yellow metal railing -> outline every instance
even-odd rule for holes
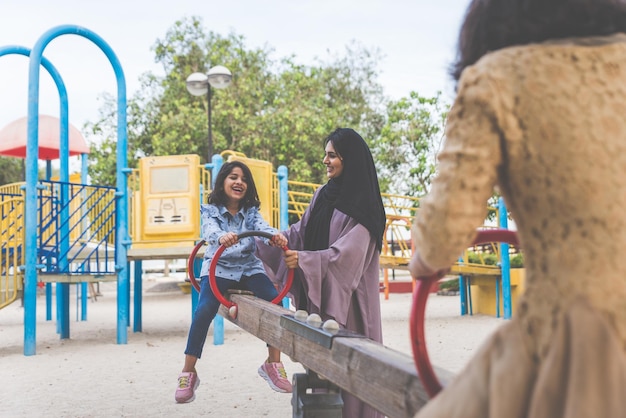
[[[501,243],[488,243],[470,247],[465,250],[462,257],[462,261],[458,261],[452,268],[452,273],[475,275],[500,275]],[[497,227],[483,226],[482,229],[496,228]],[[489,208],[497,213],[497,208]]]
[[[274,172],[272,175],[271,183],[271,200],[272,198],[271,207],[271,219],[267,221],[275,228],[280,229],[280,206],[279,183],[278,175]]]
[[[22,263],[24,232],[24,200],[22,196],[12,197],[2,196],[0,203],[0,309],[17,300],[22,290],[23,276],[19,268]]]
[[[381,267],[388,268],[406,268],[412,255],[413,250],[410,232],[414,217],[419,209],[419,198],[410,196],[382,193],[381,195],[387,219],[381,254]],[[292,181],[288,181],[288,213],[300,219],[306,209],[309,205],[314,192],[321,186],[320,184]],[[457,270],[471,273],[475,271],[488,272],[495,274],[500,268],[485,261],[486,254],[491,253],[499,258],[499,248],[498,244],[493,244],[490,252],[483,246],[481,251],[474,251],[479,259],[479,262],[470,262],[468,254],[474,248],[470,248],[464,253],[463,263],[456,263],[453,267],[453,271]],[[494,212],[497,220],[498,214],[498,208],[489,206],[487,208],[489,212]]]
[[[309,205],[314,192],[322,185],[318,184],[305,182],[292,181],[288,181],[288,215],[295,215],[299,219],[300,219]]]
[[[25,183],[24,182],[21,182],[17,183],[13,183],[0,186],[0,195],[23,195],[24,191],[23,188],[25,187]]]
[[[408,264],[412,251],[410,243],[410,228],[419,204],[419,198],[407,196],[381,193],[387,217],[386,227],[381,254],[381,265],[392,267]],[[288,214],[300,218],[309,205],[314,192],[321,186],[320,184],[292,181],[288,181]]]

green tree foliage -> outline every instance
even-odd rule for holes
[[[436,167],[436,155],[439,151],[444,135],[445,121],[449,106],[443,103],[440,94],[429,98],[421,96],[415,92],[411,92],[410,97],[390,102],[387,106],[387,119],[381,133],[381,137],[375,148],[375,157],[381,173],[382,190],[390,190],[395,193],[413,196],[419,196],[425,194],[429,189]]]
[[[323,138],[338,126],[353,127],[374,147],[384,123],[382,87],[377,83],[379,51],[370,51],[354,43],[348,46],[344,55],[331,57],[315,66],[297,65],[292,57],[274,60],[270,48],[247,49],[243,37],[232,33],[225,37],[204,29],[200,19],[193,17],[176,22],[154,46],[155,60],[163,66],[165,77],[148,74],[143,75],[141,92],[128,101],[128,142],[129,166],[136,166],[136,157],[146,155],[199,154],[205,162],[208,153],[207,98],[191,96],[185,89],[185,78],[193,72],[205,72],[213,65],[225,65],[233,74],[233,82],[229,88],[221,90],[212,89],[212,127],[214,151],[235,150],[254,158],[271,161],[276,166],[287,165],[291,179],[315,182],[324,182],[325,171],[321,162],[323,154]],[[116,107],[113,97],[106,97],[99,121],[87,126],[91,136],[98,138],[92,147],[90,174],[95,183],[114,184],[115,169]]]
[[[9,184],[24,181],[23,166],[23,160],[18,158],[6,157],[0,157],[0,185]]]

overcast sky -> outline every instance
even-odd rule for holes
[[[37,40],[49,29],[66,24],[82,26],[94,32],[110,45],[120,61],[126,78],[128,98],[137,91],[139,75],[148,71],[162,75],[162,69],[155,64],[151,48],[177,20],[192,16],[201,16],[206,28],[225,36],[232,32],[245,36],[247,48],[268,46],[275,50],[273,58],[295,55],[296,63],[313,64],[316,57],[327,57],[329,52],[342,53],[352,39],[369,48],[380,48],[384,58],[379,67],[381,72],[380,81],[387,96],[397,99],[415,90],[423,95],[433,95],[440,90],[449,102],[453,97],[453,86],[446,71],[454,56],[459,26],[470,0],[235,0],[223,1],[207,0],[3,0],[0,9],[0,46],[17,45],[32,48]],[[115,77],[110,64],[100,49],[88,39],[75,35],[64,35],[53,40],[44,50],[44,54],[59,71],[67,88],[70,122],[80,129],[85,121],[95,121],[101,104],[99,97],[103,92],[116,93]],[[28,58],[16,55],[0,56],[0,128],[27,114],[28,76]],[[59,116],[58,91],[50,76],[42,69],[40,77],[40,113]]]

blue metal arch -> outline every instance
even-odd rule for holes
[[[60,122],[61,120],[60,135],[61,144],[60,151],[60,157],[63,161],[63,150],[66,149],[65,158],[69,159],[69,119],[67,90],[60,74],[57,69],[53,66],[49,60],[44,57],[41,57],[41,64],[51,76],[58,90],[60,99]],[[14,54],[21,55],[29,57],[31,52],[28,48],[16,45],[9,45],[0,47],[0,57],[5,55]],[[68,161],[65,165],[69,166]],[[65,174],[69,177],[68,173]]]
[[[61,163],[61,179],[65,181],[69,178],[69,114],[67,90],[60,74],[56,68],[45,57],[41,57],[41,64],[46,69],[53,79],[59,93],[60,103],[60,146],[59,150]],[[25,321],[24,325],[25,329],[25,347],[30,344],[31,337],[34,345],[34,337],[37,329],[30,329],[33,323],[30,318],[36,318],[36,312],[25,309]],[[0,47],[0,56],[11,54],[17,54],[29,57],[32,51],[26,47],[15,45]],[[59,315],[59,330],[63,339],[69,337],[69,315],[66,311],[64,315]],[[58,307],[62,306],[66,304],[69,292],[68,286],[57,289],[57,297]],[[50,289],[48,287],[47,292],[48,309],[50,309],[49,296]],[[48,319],[51,312],[47,312]]]
[[[36,295],[37,275],[36,232],[37,228],[36,207],[38,172],[37,168],[38,154],[39,75],[43,52],[48,43],[61,35],[72,34],[87,38],[95,44],[105,53],[113,68],[117,82],[118,105],[117,120],[117,183],[118,213],[116,224],[116,267],[118,271],[117,299],[118,307],[117,330],[117,344],[127,344],[127,326],[129,315],[129,302],[128,298],[129,280],[127,261],[127,246],[130,242],[128,232],[128,203],[126,170],[127,172],[127,141],[126,86],[124,74],[120,62],[112,49],[100,36],[86,28],[74,25],[61,25],[48,30],[37,40],[30,54],[28,104],[28,137],[26,157],[26,164],[25,267],[25,287],[24,291],[25,321],[24,355],[32,355],[36,354]],[[63,168],[63,154],[69,156],[69,147],[62,149],[61,170],[69,170],[69,163]]]

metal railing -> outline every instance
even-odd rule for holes
[[[38,266],[41,274],[115,274],[116,192],[114,187],[93,186],[55,181],[41,181],[38,187]],[[0,267],[0,308],[16,299],[21,291],[22,279],[20,267],[23,263],[23,221],[24,205],[23,182],[0,186],[0,236],[1,240]],[[382,197],[387,219],[380,265],[389,268],[406,267],[412,254],[410,229],[419,207],[419,198],[407,196],[383,193]],[[309,205],[314,192],[323,185],[307,182],[287,181],[288,195],[287,210],[290,224],[299,220]],[[135,215],[140,206],[137,198],[140,185],[139,170],[132,170],[128,178],[130,219],[128,230],[132,240],[135,224],[140,218]],[[271,224],[278,227],[280,216],[279,180],[274,172],[271,181]],[[462,263],[458,264],[464,268],[483,267],[498,268],[485,260],[484,254],[493,253],[499,258],[498,246],[490,250],[475,251],[478,255],[478,261],[470,259],[468,251],[464,254]],[[201,164],[198,168],[200,174],[200,202],[206,202],[206,196],[211,190],[211,172]],[[490,207],[490,211],[498,212],[497,208]]]
[[[116,204],[115,188],[111,187],[86,185],[54,181],[41,181],[38,190],[38,221],[39,225],[38,244],[38,259],[41,274],[116,274],[115,266]]]
[[[419,208],[419,198],[410,196],[385,193],[381,193],[387,219],[381,254],[381,266],[392,268],[408,265],[413,252],[413,247],[411,241],[411,226]],[[313,183],[288,181],[288,212],[290,216],[290,224],[300,219],[307,208],[315,191],[323,185]],[[463,259],[466,260],[462,264],[465,269],[483,268],[495,270],[499,270],[499,265],[491,264],[486,257],[486,253],[492,253],[499,258],[499,246],[493,244],[490,252],[485,249],[477,252],[477,259],[469,260],[469,253],[473,248],[468,249],[464,254]],[[487,211],[494,212],[497,220],[498,207],[487,206]]]
[[[19,188],[15,189],[1,188],[0,193],[0,309],[8,305],[16,300],[20,297],[22,291],[23,275],[19,268],[22,263],[24,231],[24,199]],[[7,189],[10,191],[19,191],[19,194],[11,193],[4,193]]]
[[[413,219],[419,206],[419,198],[407,196],[381,193],[387,219],[381,255],[384,264],[407,264],[412,252],[410,241],[410,230]],[[313,183],[288,181],[288,212],[290,216],[290,223],[301,218],[304,212],[308,207],[315,191],[323,185]]]

